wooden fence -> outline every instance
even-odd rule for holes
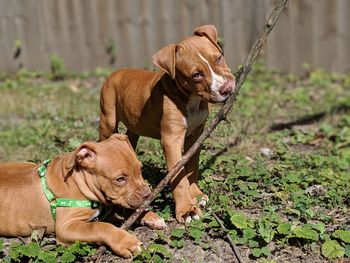
[[[23,67],[35,70],[49,70],[51,57],[54,53],[63,60],[69,70],[76,71],[86,71],[101,67],[119,68],[124,67],[152,67],[151,56],[162,47],[190,35],[195,27],[204,24],[214,24],[218,28],[219,34],[224,39],[225,53],[228,63],[235,69],[243,60],[273,4],[273,0],[0,0],[0,71],[14,72]],[[350,0],[290,0],[287,10],[283,14],[274,31],[263,54],[269,67],[299,74],[303,73],[302,63],[309,63],[311,67],[350,73]]]

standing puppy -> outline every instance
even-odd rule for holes
[[[131,69],[120,70],[112,74],[103,85],[100,102],[101,106],[99,133],[100,140],[104,140],[117,131],[119,121],[123,122],[128,129],[127,134],[135,149],[139,135],[160,139],[169,172],[181,158],[183,153],[188,150],[202,133],[208,114],[208,102],[218,103],[224,102],[233,91],[235,84],[234,78],[224,59],[222,50],[217,43],[217,31],[213,25],[205,25],[196,29],[193,36],[187,38],[176,44],[172,44],[163,48],[153,56],[153,63],[160,68],[161,72],[154,72],[145,70]],[[199,150],[186,165],[184,169],[170,182],[176,206],[176,219],[181,222],[200,216],[201,212],[197,205],[197,201],[199,197],[204,205],[208,198],[199,189],[197,184],[198,178]]]

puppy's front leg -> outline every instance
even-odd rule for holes
[[[186,221],[188,217],[201,213],[199,209],[195,205],[195,203],[191,197],[189,181],[183,168],[171,181],[171,186],[176,207],[176,219],[180,222]],[[162,134],[161,142],[165,156],[168,171],[170,171],[181,158],[182,156],[182,151],[184,144],[184,134],[180,134],[174,135],[174,133],[169,134]]]
[[[203,206],[205,206],[208,200],[208,196],[202,193],[198,186],[199,164],[200,150],[201,152],[202,147],[200,147],[200,148],[192,157],[185,166],[186,171],[190,186],[191,197],[197,202],[199,199],[199,204]],[[185,153],[187,152],[196,141],[203,132],[204,128],[204,124],[203,124],[195,130],[192,134],[185,138]]]
[[[71,221],[61,224],[56,224],[56,236],[58,243],[66,244],[70,244],[76,241],[90,242],[109,246],[116,254],[125,258],[128,258],[132,256],[132,254],[140,250],[141,242],[134,236],[130,234],[126,231],[116,227],[111,224],[103,222],[91,222],[75,221],[69,220]]]

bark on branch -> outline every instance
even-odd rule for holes
[[[259,54],[261,49],[267,40],[268,36],[272,30],[288,1],[289,0],[276,0],[274,7],[269,16],[266,23],[262,28],[257,39],[240,69],[236,74],[236,86],[235,91],[224,104],[215,117],[207,126],[203,133],[183,157],[154,189],[152,193],[136,211],[126,220],[122,226],[123,229],[128,229],[149,206],[151,203],[170,181],[174,177],[182,170],[184,166],[200,147],[203,143],[210,135],[217,125],[223,120],[225,120],[228,113],[231,109],[234,103],[242,85],[247,75],[250,71],[252,66]]]

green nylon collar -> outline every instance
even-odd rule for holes
[[[49,187],[45,176],[47,171],[47,167],[51,160],[45,160],[43,164],[38,168],[38,174],[41,180],[41,184],[45,195],[50,203],[50,207],[53,219],[55,220],[56,218],[56,208],[59,207],[79,207],[96,209],[99,205],[100,203],[96,201],[84,200],[79,200],[60,198],[55,198]]]

